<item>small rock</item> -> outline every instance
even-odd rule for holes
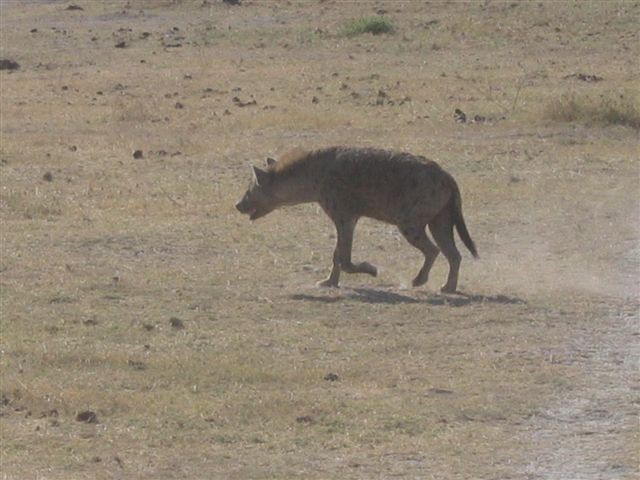
[[[184,105],[180,102],[178,102],[175,104],[175,108],[178,109],[183,109],[184,107]]]
[[[312,101],[313,104],[318,104],[319,102],[319,98],[317,96],[313,96]]]
[[[427,391],[428,394],[433,395],[450,395],[454,393],[453,391],[445,389],[437,388],[429,388]]]
[[[0,70],[16,70],[21,67],[20,66],[18,62],[8,59],[0,59]]]
[[[125,48],[127,47],[127,43],[124,41],[122,41],[115,44],[115,48]]]
[[[466,114],[462,111],[460,109],[456,108],[454,112],[454,119],[456,123],[466,123]]]
[[[145,366],[144,362],[133,360],[128,360],[127,364],[135,370],[145,370],[146,368],[146,364]]]
[[[233,103],[237,106],[240,107],[253,106],[257,105],[257,103],[255,99],[250,101],[245,102],[240,99],[238,96],[232,98]]]
[[[81,7],[77,5],[73,4],[71,4],[64,10],[71,11],[82,11],[85,10]]]
[[[337,374],[333,373],[328,373],[323,377],[325,381],[330,381],[332,382],[337,381],[339,380],[339,376]]]
[[[171,317],[169,321],[169,322],[171,326],[172,327],[176,329],[182,329],[184,328],[184,324],[183,321],[176,317]]]
[[[598,82],[603,80],[603,78],[599,76],[592,74],[576,73],[578,74],[571,74],[564,77],[564,79],[575,78],[582,81],[591,83],[594,82]]]
[[[53,176],[51,172],[46,172],[43,176],[43,180],[49,182],[53,181]]]
[[[83,411],[78,413],[76,417],[76,420],[82,422],[91,424],[95,424],[99,422],[98,421],[96,413],[92,411],[86,410],[88,411]]]
[[[69,147],[69,150],[72,152],[76,152],[78,149],[76,145],[73,145]]]
[[[143,154],[142,150],[135,150],[133,153],[133,158],[135,159],[139,159],[143,158]]]
[[[30,33],[37,33],[38,31],[38,29],[36,28],[34,28],[30,30]]]

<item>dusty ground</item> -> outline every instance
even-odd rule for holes
[[[639,476],[638,287],[639,259],[638,150],[639,72],[639,2],[336,2],[243,2],[237,7],[217,1],[6,1],[1,1],[1,58],[18,61],[19,69],[1,71],[0,206],[2,253],[0,261],[1,471],[4,479],[230,478],[632,479]],[[421,260],[393,227],[364,220],[356,233],[354,257],[379,265],[380,277],[345,276],[339,291],[313,287],[328,272],[334,239],[331,225],[316,206],[291,207],[252,224],[232,209],[249,179],[249,167],[295,146],[316,147],[338,144],[397,148],[433,158],[455,175],[462,189],[466,221],[482,256],[475,262],[465,253],[459,296],[436,294],[447,270],[439,258],[427,289],[408,288]],[[381,15],[396,28],[392,35],[342,35],[349,20]],[[453,121],[456,107],[467,113],[466,124]]]

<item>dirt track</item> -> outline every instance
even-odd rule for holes
[[[633,474],[633,470],[626,467],[623,458],[637,456],[637,444],[623,445],[617,440],[621,434],[638,432],[638,403],[637,399],[638,383],[637,306],[628,305],[626,313],[605,317],[601,327],[596,331],[577,333],[566,349],[581,367],[585,380],[584,385],[569,394],[549,404],[528,426],[526,435],[532,442],[532,460],[522,471],[534,478],[559,478],[614,479]]]

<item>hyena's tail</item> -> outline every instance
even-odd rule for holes
[[[451,213],[452,211],[452,219],[458,233],[462,241],[471,253],[474,258],[479,258],[474,242],[472,239],[466,226],[462,212],[462,204],[461,195],[458,187],[454,180],[453,185],[454,192]]]

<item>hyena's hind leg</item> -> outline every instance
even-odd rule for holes
[[[415,287],[425,284],[428,280],[429,274],[435,260],[439,254],[439,250],[428,238],[425,231],[426,225],[399,225],[400,231],[409,243],[421,251],[424,255],[425,259],[422,268],[412,282]]]
[[[340,274],[342,270],[348,273],[365,273],[373,276],[377,276],[377,268],[373,265],[367,262],[363,262],[354,264],[351,259],[353,236],[355,228],[358,218],[347,218],[334,221],[337,233],[337,241],[333,256],[333,262],[331,274],[327,279],[319,283],[320,286],[333,287],[338,287]]]
[[[449,271],[446,283],[441,288],[442,293],[455,293],[457,289],[458,277],[461,260],[461,256],[456,246],[453,233],[454,226],[450,210],[452,204],[448,204],[429,224],[430,230],[436,243],[448,261],[449,265]]]

